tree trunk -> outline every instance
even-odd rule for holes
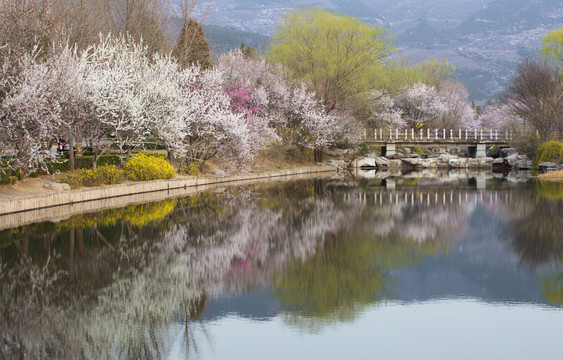
[[[68,141],[69,151],[69,168],[71,171],[75,170],[74,157],[74,138],[71,131],[69,130],[67,137]]]
[[[321,147],[316,147],[314,151],[314,158],[315,162],[322,162],[323,160],[323,148]]]
[[[92,170],[95,172],[97,169],[97,164],[98,158],[99,156],[97,152],[97,148],[95,148],[94,151],[92,163]]]
[[[82,144],[83,138],[82,140],[82,135],[78,135],[76,138],[76,155],[77,157],[82,156]]]

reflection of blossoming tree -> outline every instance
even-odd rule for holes
[[[289,317],[288,321],[310,327],[333,321],[349,319],[364,306],[389,295],[389,269],[414,263],[446,246],[450,230],[437,231],[438,221],[449,220],[454,228],[461,228],[467,208],[438,209],[440,207],[416,210],[414,229],[407,227],[411,214],[406,206],[367,207],[357,199],[348,200],[338,191],[321,191],[311,183],[295,182],[284,187],[262,186],[235,193],[227,192],[221,196],[211,193],[202,193],[188,198],[107,211],[92,218],[85,215],[51,226],[50,260],[46,263],[41,248],[26,253],[30,261],[19,266],[4,267],[0,275],[0,300],[5,311],[12,315],[0,321],[4,342],[11,345],[0,349],[10,357],[22,348],[26,355],[39,354],[43,357],[70,358],[82,357],[99,358],[150,358],[162,356],[170,350],[167,339],[173,323],[182,318],[185,327],[186,346],[190,344],[191,325],[199,316],[207,298],[226,291],[238,293],[246,289],[271,284],[283,305],[301,312],[301,316]],[[423,230],[423,223],[431,224],[423,237],[412,235]],[[429,223],[430,213],[440,214],[434,223]],[[136,224],[129,221],[129,216],[142,220]],[[376,234],[374,228],[388,228]],[[78,255],[72,256],[73,245]],[[14,297],[16,286],[19,296]]]
[[[456,232],[463,228],[474,206],[452,206],[447,208],[440,205],[429,207],[412,207],[402,203],[387,205],[380,207],[369,206],[364,208],[359,204],[356,197],[346,200],[354,209],[363,209],[344,229],[325,241],[310,258],[293,260],[286,269],[274,279],[274,292],[284,305],[290,308],[291,312],[287,317],[287,322],[316,332],[324,325],[339,321],[352,321],[364,307],[388,297],[391,291],[389,270],[418,263],[424,256],[433,255],[445,250]],[[449,225],[444,226],[443,220]]]

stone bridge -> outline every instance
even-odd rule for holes
[[[468,157],[481,158],[486,157],[486,151],[487,147],[497,146],[501,147],[508,146],[508,142],[512,139],[513,135],[510,131],[500,131],[497,129],[476,129],[472,130],[466,129],[433,129],[427,128],[418,130],[412,129],[406,129],[402,130],[396,129],[375,129],[372,137],[365,136],[365,142],[369,144],[381,145],[382,149],[382,156],[387,156],[396,154],[397,146],[443,145],[468,146]]]

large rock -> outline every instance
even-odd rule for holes
[[[452,158],[450,159],[449,159],[447,164],[450,169],[462,169],[466,168],[467,164],[467,159],[465,158]]]
[[[527,156],[523,155],[514,154],[510,155],[506,158],[506,159],[511,167],[516,170],[529,170],[532,168],[532,164],[531,160],[529,160]]]
[[[507,157],[511,155],[517,154],[518,153],[516,149],[512,148],[501,148],[500,151],[500,156],[503,157]]]
[[[389,159],[388,159],[384,157],[377,157],[375,158],[376,166],[379,168],[387,168],[389,163]]]
[[[438,156],[439,161],[444,164],[448,164],[451,159],[457,159],[458,157],[459,156],[448,154],[442,154]]]
[[[51,191],[70,191],[71,189],[70,185],[65,183],[59,183],[49,182],[43,184],[43,188],[44,188]]]
[[[402,162],[403,161],[396,159],[398,160],[389,160],[388,167],[388,168],[392,168],[397,169],[401,168]]]
[[[494,159],[489,157],[485,157],[487,158],[468,158],[467,161],[467,169],[491,169]]]
[[[543,162],[539,164],[539,167],[542,172],[548,172],[555,171],[559,170],[559,165],[555,163],[551,162]]]
[[[359,168],[376,168],[376,163],[375,158],[371,157],[363,157],[365,158],[358,159],[356,162],[356,167]]]
[[[411,158],[404,158],[406,159],[402,159],[402,160],[404,167],[417,170],[420,169],[424,168],[423,167],[421,163],[421,159]]]
[[[401,160],[403,161],[402,162],[405,167],[417,170],[424,169],[432,168],[436,168],[437,166],[437,161],[434,159],[427,159],[409,158],[405,158]]]

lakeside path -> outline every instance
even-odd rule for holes
[[[276,171],[219,177],[180,177],[169,180],[158,180],[142,182],[132,182],[114,185],[88,188],[66,191],[47,191],[36,181],[33,186],[28,187],[25,195],[11,194],[4,192],[0,195],[0,230],[24,225],[42,221],[58,221],[66,219],[74,215],[130,205],[164,200],[171,198],[186,196],[202,191],[224,186],[234,186],[273,181],[309,178],[313,178],[321,174],[325,175],[336,174],[336,168],[328,165],[306,167],[280,170]]]

